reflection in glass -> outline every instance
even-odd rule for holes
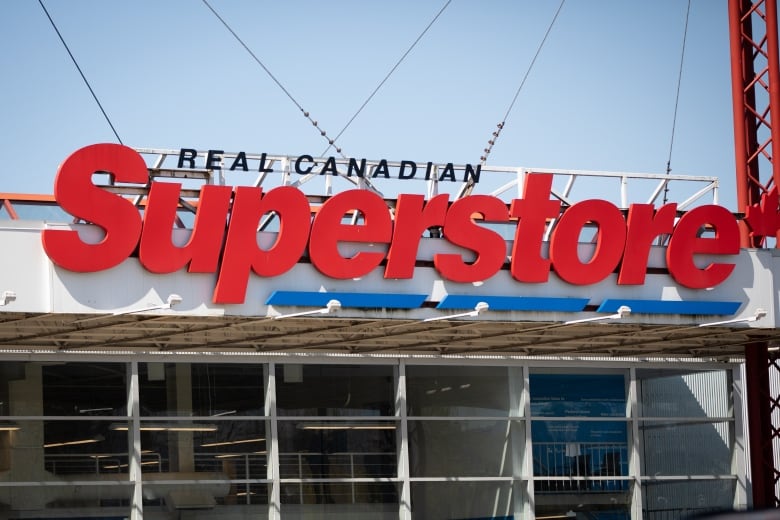
[[[733,417],[733,412],[730,405],[731,399],[731,376],[728,370],[706,371],[679,371],[642,369],[636,371],[641,400],[641,415],[645,417],[689,417],[693,418],[716,417]]]
[[[4,504],[3,518],[27,518],[33,510],[36,518],[72,517],[74,510],[86,510],[96,518],[129,518],[132,489],[129,483],[125,485],[119,484],[107,486],[103,485],[85,485],[83,482],[77,486],[66,483],[28,486],[0,486],[0,503]]]
[[[585,495],[580,491],[570,487],[566,490],[555,494],[544,494],[536,493],[535,508],[536,518],[582,520],[627,520],[631,518],[630,511],[630,493],[617,494],[613,493],[604,493]],[[673,520],[673,517],[667,517],[663,520]]]
[[[532,416],[557,417],[622,417],[626,416],[626,397],[624,376],[620,374],[554,374],[532,373],[530,377],[531,412]]]
[[[665,422],[648,422],[640,424],[640,433],[643,439],[644,453],[644,473],[651,475],[724,475],[730,473],[733,447],[729,423],[687,423],[663,421]]]
[[[281,416],[392,416],[394,411],[394,384],[393,367],[388,365],[370,365],[366,366],[346,365],[276,365],[277,413]]]
[[[220,417],[248,415],[264,416],[264,388],[263,365],[240,364],[154,363],[139,363],[140,408],[142,416],[216,416]]]
[[[627,426],[625,422],[605,421],[533,421],[532,428],[534,475],[541,477],[592,477],[624,476],[628,474],[628,457]],[[620,480],[593,480],[593,489],[618,486]]]
[[[212,518],[252,518],[262,519],[268,517],[268,507],[269,485],[265,483],[198,481],[179,484],[161,481],[156,475],[144,476],[144,514],[156,518],[171,518],[171,511],[177,511],[176,517],[187,518],[186,511],[198,512],[197,518],[201,517]]]
[[[378,478],[395,477],[397,473],[396,448],[396,424],[391,421],[280,421],[278,425],[280,457],[280,474],[282,478],[309,479],[357,478]]]
[[[0,368],[0,415],[47,415],[84,417],[97,415],[106,416],[126,415],[127,394],[125,388],[125,377],[126,365],[118,363],[49,363],[27,362],[3,362]]]
[[[521,509],[518,488],[520,484],[515,485],[511,482],[481,482],[411,482],[412,518],[416,520],[441,520],[474,518],[475,519],[493,519],[508,520],[514,518],[521,518]]]
[[[730,480],[712,480],[702,481],[690,480],[675,482],[646,482],[642,484],[643,494],[643,518],[649,520],[656,520],[683,519],[710,512],[729,510],[733,509],[733,503],[736,486],[736,479]]]
[[[326,493],[318,483],[307,482],[283,483],[281,487],[282,518],[295,518],[299,515],[303,515],[307,518],[330,517],[338,512],[358,518],[398,518],[398,484],[393,482],[333,482],[328,484]]]
[[[209,475],[212,479],[265,479],[267,475],[267,447],[264,421],[223,420],[210,422],[204,421],[177,421],[143,420],[141,424],[141,443],[142,451],[148,458],[155,457],[160,463],[141,467],[146,472],[168,472],[168,479],[187,479],[193,473]],[[206,478],[202,475],[195,475],[199,478]]]
[[[408,424],[409,432],[409,452],[411,477],[436,477],[459,476],[482,477],[511,476],[520,472],[519,459],[524,443],[521,424],[514,421],[497,420],[442,421],[410,420]]]
[[[483,416],[504,417],[510,415],[510,387],[509,376],[510,372],[517,372],[518,380],[520,376],[519,370],[505,367],[443,366],[407,366],[406,377],[408,416],[445,416],[478,417]]]
[[[44,421],[18,421],[19,430],[11,432],[0,432],[0,438],[2,457],[12,474],[18,476],[17,480],[49,480],[56,476],[81,476],[127,473],[128,445],[127,434],[114,431],[111,427],[114,422],[105,421],[48,420]]]
[[[631,479],[625,478],[628,474],[628,423],[624,421],[565,419],[573,417],[593,418],[626,417],[626,384],[624,374],[554,374],[536,373],[530,375],[531,412],[534,419],[531,425],[533,468],[537,516],[555,516],[581,513],[599,518],[628,518],[628,506],[630,499]]]

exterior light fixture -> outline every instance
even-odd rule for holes
[[[341,301],[334,299],[330,299],[327,303],[325,307],[319,309],[275,316],[272,318],[276,320],[282,319],[305,316],[321,314],[332,314],[338,311],[341,307]]]
[[[183,298],[177,294],[170,294],[164,303],[141,308],[119,311],[108,314],[100,314],[75,321],[74,323],[79,324],[103,319],[107,317],[128,315],[143,312],[158,310],[170,309],[182,302]]]
[[[0,306],[4,306],[7,305],[11,302],[15,301],[17,297],[15,291],[5,290],[0,298]]]
[[[113,315],[115,316],[158,310],[170,309],[179,304],[184,300],[180,295],[176,294],[170,294],[166,300],[166,303],[160,304],[138,309],[130,309],[132,310],[114,312]]]
[[[757,321],[763,318],[767,315],[767,311],[762,308],[757,308],[753,316],[743,318],[739,318],[728,320],[699,324],[698,327],[702,327],[721,326],[735,324],[739,323],[752,322]]]
[[[566,321],[563,325],[569,325],[603,321],[610,320],[623,319],[631,315],[631,311],[630,307],[624,305],[619,307],[616,313],[610,315]]]
[[[476,317],[489,310],[489,304],[485,302],[481,301],[475,305],[474,310],[467,312],[444,316],[428,318],[421,321],[423,322],[429,322],[453,319],[457,318],[468,317]]]
[[[167,303],[162,306],[162,308],[167,309],[169,309],[176,305],[180,304],[183,300],[183,299],[180,295],[176,294],[170,294],[167,299],[166,302]]]

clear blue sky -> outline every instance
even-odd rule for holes
[[[320,154],[327,144],[293,104],[199,0],[113,2],[93,0],[46,0],[46,5],[125,143],[136,147],[217,149],[278,154]],[[664,173],[669,149],[686,1],[567,0],[488,161],[495,165]],[[501,120],[558,6],[559,1],[454,0],[339,141],[348,157],[476,164],[496,124]],[[248,2],[209,0],[264,63],[331,136],[336,134],[440,9],[445,0]],[[11,0],[0,3],[0,94],[0,150],[3,164],[0,192],[51,193],[57,166],[68,154],[85,145],[116,140],[36,0]],[[693,0],[672,162],[673,173],[720,176],[722,203],[734,210],[734,167],[726,0]]]

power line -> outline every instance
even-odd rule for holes
[[[481,164],[485,164],[488,156],[492,150],[492,148],[500,134],[519,96],[520,92],[524,85],[554,25],[566,0],[561,0],[559,5],[529,65],[529,66],[518,87],[511,102],[508,107],[504,116],[501,121],[497,126],[497,130],[493,132],[493,136],[488,142],[488,147],[484,149],[484,155],[480,157]]]
[[[372,92],[362,104],[328,146],[320,155],[324,156],[337,139],[338,140],[379,90],[409,54],[453,0],[447,0],[435,16],[404,53]],[[340,152],[339,148],[335,149]]]
[[[484,165],[497,140],[500,135],[526,81],[529,76],[536,61],[563,7],[565,0],[561,0],[559,5],[533,57],[501,121],[497,124],[497,128],[493,131],[492,136],[488,141],[488,146],[483,150],[484,154],[480,158],[480,164]],[[469,194],[473,188],[474,184],[473,178],[463,185],[457,196],[461,197]]]
[[[676,123],[680,93],[686,44],[690,11],[691,1],[688,0],[685,21],[681,53],[678,75],[674,109],[669,151],[666,169],[667,176],[671,173],[671,161],[676,127]],[[668,187],[668,183],[664,189],[664,203],[667,203]]]
[[[310,113],[306,110],[303,107],[274,75],[258,57],[209,3],[207,0],[201,0],[206,6],[231,34],[254,60],[267,74],[312,124],[329,143],[329,145],[333,145],[336,140],[327,138],[327,132],[319,126],[318,121],[310,117]],[[337,148],[337,152],[341,154],[341,149]]]
[[[123,145],[123,143],[110,119],[99,100],[74,56],[45,6],[42,0],[38,0],[39,3],[55,31],[78,71],[107,122],[119,143]]]

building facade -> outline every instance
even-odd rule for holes
[[[729,237],[737,222],[716,204],[631,204],[623,188],[615,201],[576,198],[557,178],[583,176],[590,187],[600,178],[624,186],[628,174],[557,172],[535,176],[521,169],[495,170],[510,177],[487,195],[469,192],[444,198],[446,177],[427,183],[425,196],[381,198],[376,191],[377,176],[349,178],[334,161],[334,174],[313,176],[328,183],[356,182],[360,190],[306,189],[294,185],[295,160],[261,155],[264,168],[277,172],[284,191],[230,188],[214,164],[205,172],[180,164],[170,168],[125,147],[69,158],[58,173],[55,204],[8,196],[0,229],[0,361],[0,515],[5,518],[314,518],[489,519],[580,518],[673,520],[694,514],[751,507],[745,403],[744,349],[775,336],[778,262],[773,250],[733,250]],[[647,175],[640,179],[658,184],[703,180]],[[208,187],[192,191],[184,183],[201,173]],[[118,156],[142,166],[139,178]],[[105,185],[94,179],[96,171],[113,175]]]
[[[150,361],[88,355],[65,361],[8,361],[3,364],[4,415],[2,500],[6,518],[129,517],[134,509],[146,518],[418,518],[428,519],[565,517],[662,519],[747,506],[743,423],[739,411],[740,370],[737,365],[615,361],[459,360],[402,358],[348,359],[316,356],[303,360],[290,357],[177,360],[167,356]]]

